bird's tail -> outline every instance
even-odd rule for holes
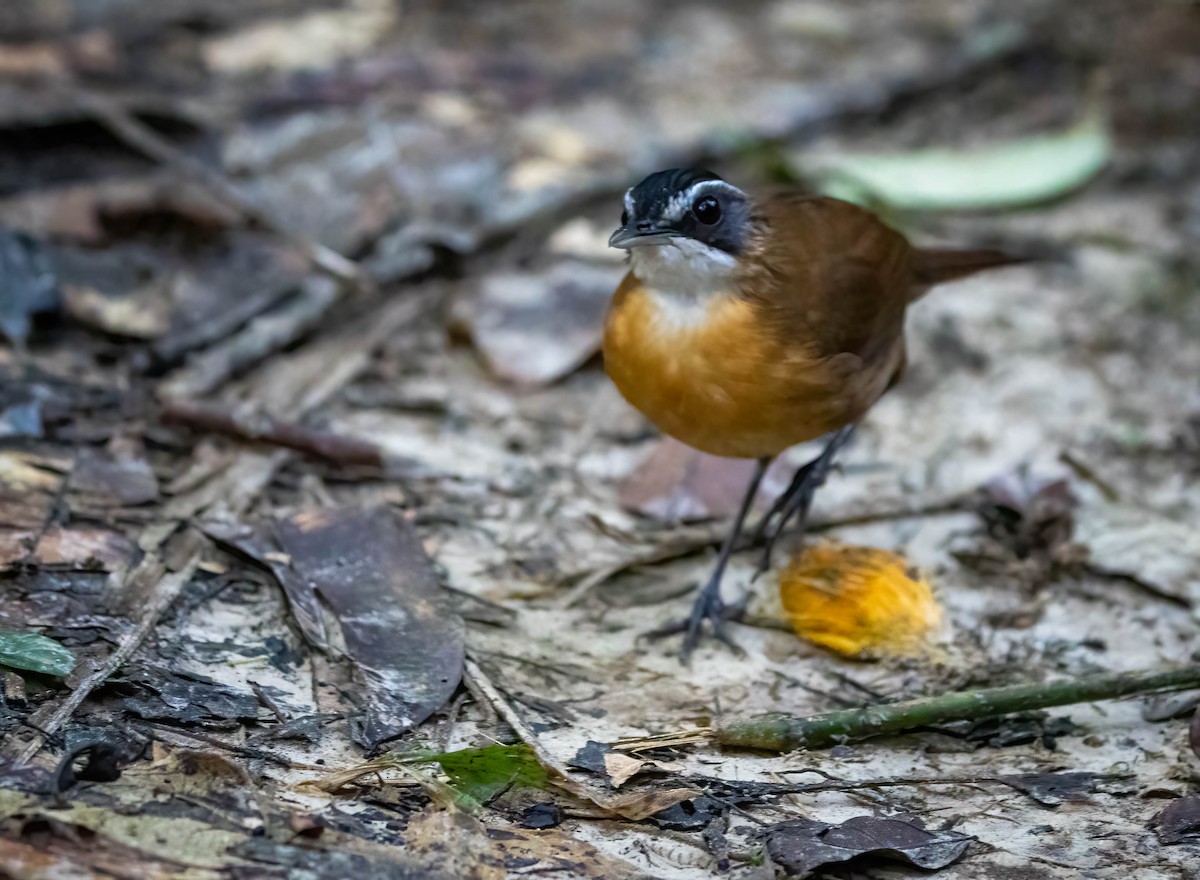
[[[1030,262],[1031,258],[1009,254],[1000,251],[983,249],[971,250],[924,248],[915,250],[913,266],[915,278],[921,292],[934,285],[964,277],[984,270]]]

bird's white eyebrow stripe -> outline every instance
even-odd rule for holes
[[[698,196],[706,192],[723,192],[744,197],[745,193],[738,188],[722,180],[709,179],[696,182],[672,198],[666,210],[666,216],[678,219],[685,216]]]
[[[710,179],[697,182],[691,185],[683,194],[687,198],[689,202],[702,193],[716,190],[744,197],[745,193],[740,189],[725,181],[721,180],[712,180]]]
[[[634,211],[634,207],[632,195],[633,189],[631,186],[626,192],[624,196],[624,203],[625,209],[629,216],[632,218]]]

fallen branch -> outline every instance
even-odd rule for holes
[[[591,590],[610,579],[632,569],[659,564],[687,557],[706,550],[719,547],[726,535],[726,527],[690,533],[669,543],[636,553],[603,567],[565,579],[570,580],[580,578],[571,589],[556,601],[555,608],[569,608],[581,601]],[[897,520],[959,513],[966,509],[967,499],[962,496],[918,506],[871,512],[811,522],[806,530],[811,534],[849,526]],[[740,552],[764,546],[765,536],[746,530],[734,551]]]
[[[170,400],[163,405],[161,415],[164,422],[183,424],[197,429],[275,445],[312,455],[340,465],[361,465],[382,467],[385,459],[381,450],[375,443],[273,418],[259,410],[216,403],[199,401]]]
[[[1200,666],[1164,671],[1108,674],[1046,684],[1026,685],[958,692],[890,704],[880,704],[804,717],[775,713],[744,718],[722,719],[713,732],[716,741],[724,746],[748,748],[779,752],[823,748],[847,741],[889,734],[897,734],[926,726],[960,720],[976,720],[1011,713],[1102,700],[1110,700],[1129,695],[1200,687]]]

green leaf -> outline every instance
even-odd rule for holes
[[[71,672],[76,662],[73,654],[66,648],[49,638],[32,632],[0,632],[0,665],[16,669],[25,670],[57,676],[65,676]]]
[[[523,743],[515,745],[492,745],[480,748],[471,748],[439,754],[413,756],[409,760],[438,762],[449,779],[451,787],[471,805],[485,804],[510,787],[527,787],[544,788],[547,783],[547,773],[529,746]]]
[[[1104,168],[1113,153],[1111,139],[1101,113],[1091,110],[1076,126],[1060,132],[1029,137],[974,149],[930,149],[906,153],[880,154],[839,154],[809,159],[801,167],[824,193],[861,204],[882,205],[898,210],[918,211],[1004,209],[1039,203],[1064,196],[1086,183]]]

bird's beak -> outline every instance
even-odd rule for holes
[[[622,226],[615,231],[610,238],[608,243],[610,247],[622,249],[630,249],[636,247],[662,244],[671,238],[675,237],[679,234],[671,230],[662,229],[640,230],[626,226]]]

